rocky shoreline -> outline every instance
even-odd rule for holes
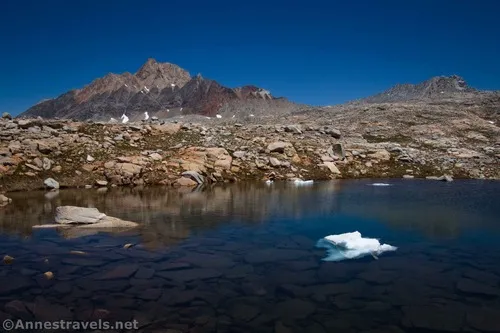
[[[298,117],[290,117],[290,123],[219,121],[203,117],[162,121],[155,118],[149,121],[125,124],[84,122],[68,120],[14,119],[5,114],[0,121],[0,192],[35,190],[45,188],[125,186],[145,185],[196,186],[200,183],[302,179],[317,180],[359,178],[418,178],[448,176],[455,178],[500,179],[499,148],[493,143],[489,150],[473,150],[458,141],[457,149],[443,151],[442,147],[425,142],[417,145],[418,140],[408,140],[396,132],[386,140],[361,133],[354,133],[349,127],[337,127],[326,122],[308,122]],[[482,136],[483,144],[487,146],[489,138]]]

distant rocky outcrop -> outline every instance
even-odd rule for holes
[[[424,102],[454,98],[469,98],[479,96],[486,93],[470,87],[462,77],[455,75],[450,76],[439,76],[430,78],[430,79],[417,84],[398,84],[383,92],[369,97],[360,99],[356,102],[369,103],[388,103],[401,102],[422,101]]]
[[[148,112],[150,116],[158,116],[164,118],[172,117],[178,115],[193,114],[214,117],[222,110],[232,112],[243,108],[246,102],[252,100],[259,100],[265,102],[265,109],[282,108],[284,101],[273,97],[269,91],[253,86],[246,86],[233,89],[225,87],[213,80],[204,78],[199,74],[193,77],[185,70],[176,65],[168,63],[160,63],[153,59],[149,59],[135,74],[128,73],[118,74],[111,73],[95,80],[83,88],[69,91],[56,98],[40,102],[21,114],[20,117],[26,117],[61,118],[83,120],[110,120],[110,118],[118,118],[125,113],[132,121],[142,119],[144,112]],[[294,105],[287,101],[287,105]]]

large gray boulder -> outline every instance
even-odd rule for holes
[[[80,224],[84,223],[87,224],[96,223],[103,219],[107,215],[100,213],[98,209],[94,208],[87,208],[71,206],[62,206],[56,208],[56,214],[55,219],[56,223],[63,224]]]
[[[134,222],[122,220],[121,219],[108,216],[95,208],[88,208],[72,206],[61,206],[56,208],[55,224],[38,226],[36,228],[46,228],[55,227],[95,229],[120,228],[132,228],[138,226],[138,224]]]
[[[48,187],[52,189],[59,189],[60,186],[58,182],[52,178],[47,178],[46,180],[45,178],[44,185],[46,185]]]

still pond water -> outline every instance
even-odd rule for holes
[[[140,332],[349,332],[500,332],[500,183],[491,181],[457,181],[450,183],[414,180],[389,180],[391,186],[379,187],[371,186],[376,180],[319,182],[309,186],[296,187],[292,184],[240,184],[195,191],[140,188],[100,190],[62,190],[58,192],[11,193],[13,203],[0,209],[0,254],[14,257],[11,264],[0,263],[0,320],[44,321],[73,320],[137,321]],[[109,215],[141,223],[140,229],[118,233],[83,233],[74,231],[32,230],[33,225],[53,222],[54,209],[62,204],[96,208]],[[315,247],[317,240],[328,235],[355,231],[398,247],[398,251],[381,254],[378,260],[370,256],[360,259],[337,262],[322,262],[326,250]],[[54,274],[50,280],[43,274],[47,272]]]

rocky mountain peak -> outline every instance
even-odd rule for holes
[[[85,87],[61,95],[54,99],[39,103],[26,111],[20,116],[42,116],[48,118],[56,117],[63,118],[107,120],[111,117],[115,118],[125,113],[132,119],[136,117],[141,117],[146,110],[152,116],[157,114],[170,117],[181,114],[196,114],[208,116],[214,116],[222,109],[232,113],[242,109],[246,105],[254,105],[253,100],[262,100],[271,106],[281,108],[283,104],[273,103],[274,99],[268,91],[254,86],[250,86],[239,89],[233,89],[225,87],[213,80],[204,78],[199,74],[193,77],[185,70],[175,64],[159,62],[150,57],[139,69],[135,74],[128,73],[118,74],[111,73],[95,80]]]
[[[175,64],[167,63],[160,63],[150,57],[143,66],[139,69],[135,75],[138,79],[142,81],[143,85],[149,89],[153,88],[162,89],[173,84],[180,87],[184,86],[191,78],[190,73]]]
[[[407,83],[403,84],[397,84],[391,88],[379,94],[366,98],[360,100],[361,102],[374,103],[403,102],[410,101],[428,101],[462,97],[466,95],[477,93],[477,90],[469,87],[464,79],[457,75],[452,75],[450,76],[436,76],[417,84],[411,84]]]

